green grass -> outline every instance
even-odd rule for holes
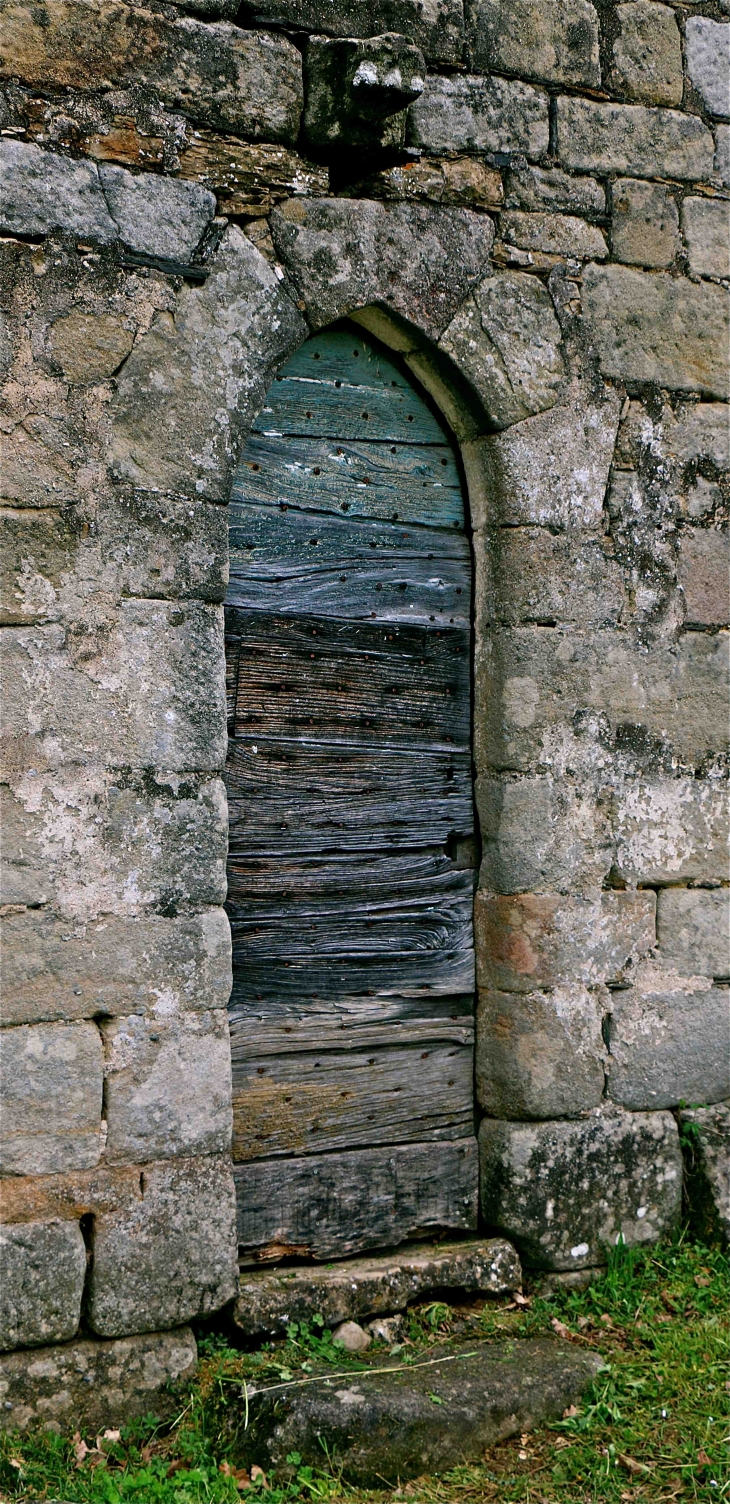
[[[305,1375],[314,1360],[331,1362],[340,1369],[360,1366],[336,1349],[321,1321],[294,1328],[286,1344],[269,1345],[256,1353],[235,1352],[216,1337],[202,1341],[200,1370],[173,1423],[137,1422],[122,1430],[120,1440],[86,1437],[87,1453],[76,1439],[49,1434],[0,1438],[0,1500],[66,1500],[80,1504],[224,1504],[243,1499],[279,1504],[318,1500],[336,1504],[373,1504],[396,1499],[412,1504],[663,1504],[673,1501],[730,1501],[730,1312],[727,1255],[683,1238],[646,1253],[618,1249],[604,1278],[584,1292],[531,1297],[527,1304],[481,1302],[455,1307],[433,1302],[410,1311],[395,1362],[418,1361],[430,1346],[448,1336],[532,1336],[550,1330],[601,1353],[606,1363],[577,1412],[548,1428],[492,1447],[478,1464],[376,1493],[349,1488],[324,1461],[317,1471],[297,1465],[296,1481],[279,1486],[276,1479],[237,1473],[225,1420],[233,1385],[240,1395],[245,1380],[285,1383]]]

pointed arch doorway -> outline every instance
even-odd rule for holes
[[[473,1095],[473,813],[471,759],[471,557],[460,472],[452,442],[438,416],[393,356],[354,326],[343,322],[310,338],[282,368],[251,431],[236,474],[230,511],[230,579],[225,608],[230,741],[226,771],[230,825],[228,909],[233,937],[233,987],[230,1004],[234,1109],[233,1152],[242,1258],[253,1263],[293,1255],[325,1258],[388,1245],[436,1228],[467,1229],[476,1225],[477,1167]]]

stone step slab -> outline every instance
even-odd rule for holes
[[[329,1327],[340,1322],[393,1313],[437,1290],[464,1291],[475,1294],[497,1296],[522,1288],[521,1264],[513,1246],[504,1239],[472,1239],[459,1242],[413,1245],[389,1256],[347,1260],[326,1265],[291,1268],[274,1272],[244,1272],[240,1278],[238,1298],[233,1308],[232,1321],[238,1333],[248,1339],[283,1335],[290,1321],[306,1321],[318,1313]]]

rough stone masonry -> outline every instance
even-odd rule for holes
[[[0,1346],[3,1424],[62,1423],[84,1382],[146,1410],[154,1387],[190,1371],[195,1346],[185,1324],[238,1294],[227,1019],[231,943],[224,909],[227,811],[221,775],[226,747],[222,603],[227,579],[226,504],[236,453],[278,367],[314,329],[351,314],[396,351],[439,406],[463,450],[476,568],[474,759],[483,856],[475,912],[479,983],[477,1072],[482,1227],[511,1237],[528,1265],[561,1271],[598,1265],[619,1233],[631,1244],[656,1240],[679,1216],[682,1175],[677,1109],[688,1106],[720,1185],[724,1101],[730,1097],[727,802],[730,226],[730,7],[726,0],[370,0],[0,0],[0,361],[3,391],[3,924]],[[14,1349],[31,1349],[16,1404]]]

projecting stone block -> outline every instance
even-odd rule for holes
[[[653,276],[616,265],[604,267],[589,265],[584,274],[584,311],[588,333],[598,352],[602,371],[607,375],[631,382],[652,382],[670,389],[699,392],[723,399],[730,390],[725,352],[730,331],[730,298],[725,288],[708,284],[694,285],[685,280],[664,276]]]
[[[588,897],[560,897],[554,894],[520,894],[508,896],[478,891],[475,898],[474,920],[478,986],[525,993],[579,981],[591,986],[622,980],[626,972],[654,946],[656,897],[652,891],[601,892]]]
[[[721,278],[730,278],[730,203],[725,199],[708,199],[696,197],[687,197],[682,204],[682,228],[688,244],[690,270],[698,275]]]
[[[624,263],[661,268],[671,265],[680,247],[678,211],[673,197],[665,186],[634,179],[619,179],[614,183],[612,193],[611,245],[614,256]]]
[[[714,146],[712,134],[698,117],[668,110],[600,102],[564,96],[557,101],[557,147],[560,160],[568,167],[581,171],[704,181],[711,177]]]
[[[558,168],[545,169],[530,164],[524,158],[514,157],[506,174],[506,207],[537,211],[555,211],[591,217],[605,213],[605,193],[603,187],[594,179],[587,177],[573,177]]]
[[[695,528],[683,531],[680,542],[678,569],[678,581],[684,593],[685,607],[685,622],[693,626],[727,626],[730,620],[730,536],[725,532]]]
[[[727,889],[675,888],[661,889],[657,901],[657,932],[661,956],[686,973],[725,979],[730,977],[730,893]]]
[[[674,1228],[681,1210],[682,1160],[676,1123],[668,1112],[633,1114],[617,1109],[597,1109],[581,1122],[507,1123],[485,1118],[480,1127],[480,1170],[483,1214],[488,1225],[503,1229],[529,1263],[539,1268],[571,1270],[604,1263],[608,1252],[620,1235],[629,1247],[654,1242]]]
[[[683,1110],[680,1114],[683,1144],[685,1148],[685,1162],[687,1197],[692,1225],[706,1240],[719,1240],[730,1246],[730,1101],[703,1108]]]
[[[368,40],[334,39],[318,36],[310,38],[305,57],[306,101],[303,125],[306,140],[315,148],[339,152],[358,147],[364,151],[401,149],[405,139],[405,108],[423,92],[426,69],[424,54],[405,36],[389,32]]]
[[[602,232],[596,227],[575,216],[545,212],[529,213],[512,211],[502,214],[500,222],[500,235],[506,241],[521,248],[577,259],[601,259],[609,254]]]
[[[213,194],[198,184],[176,181],[150,174],[133,175],[123,168],[109,164],[102,164],[99,169],[99,176],[110,213],[118,227],[119,238],[134,251],[185,262],[190,260],[216,211],[216,202]]]
[[[42,1024],[4,1029],[0,1035],[2,1055],[2,1125],[0,1129],[0,1173],[7,1175],[43,1174],[55,1171],[90,1168],[98,1162],[101,1151],[102,1053],[100,1033],[92,1022]]]
[[[453,151],[472,152],[520,152],[531,158],[539,158],[547,151],[549,142],[548,97],[545,91],[517,81],[510,81],[496,76],[487,78],[476,75],[458,75],[448,77],[430,76],[423,93],[409,111],[407,137],[410,144],[432,153]]]
[[[160,1420],[171,1417],[180,1410],[180,1392],[176,1385],[193,1377],[198,1354],[193,1334],[187,1327],[177,1331],[130,1337],[108,1342],[81,1340],[33,1352],[11,1353],[0,1359],[0,1429],[18,1431],[38,1428],[49,1422],[70,1431],[75,1428],[92,1435],[150,1413]]]
[[[472,7],[472,26],[470,34],[471,63],[478,70],[508,73],[540,81],[597,87],[600,83],[598,16],[589,0],[502,0],[476,0]]]
[[[237,1254],[234,1187],[228,1156],[165,1162],[144,1167],[141,1199],[125,1210],[99,1214],[95,1220],[94,1257],[89,1290],[89,1325],[99,1336],[112,1337],[139,1330],[148,1331],[169,1328],[220,1308],[237,1293]]]
[[[451,321],[439,344],[465,374],[480,397],[492,423],[500,429],[555,405],[565,374],[560,330],[548,292],[536,278],[518,272],[487,277]]]
[[[44,151],[35,145],[6,138],[0,142],[0,227],[5,233],[25,236],[44,235],[56,230],[65,231],[107,245],[118,237],[118,229],[108,210],[95,165],[87,161],[74,160]]]
[[[497,780],[480,775],[475,789],[484,846],[480,885],[507,894],[526,891],[579,892],[600,886],[610,870],[613,852],[607,795],[597,797],[592,787],[579,787],[557,775]]]
[[[631,3],[621,4],[615,9],[619,30],[613,45],[608,83],[611,91],[620,93],[627,99],[655,105],[681,105],[683,94],[683,75],[681,41],[674,10],[656,0],[631,0]]]
[[[220,1009],[169,1018],[163,1014],[150,1018],[132,1015],[101,1025],[105,1058],[105,1108],[108,1128],[104,1160],[111,1164],[225,1153],[230,1147],[232,1122],[230,1048],[227,1010]]]
[[[478,1103],[490,1116],[510,1119],[574,1117],[599,1105],[604,1091],[604,1047],[600,1025],[609,1005],[609,995],[603,988],[588,989],[577,984],[556,986],[549,992],[510,993],[480,990],[477,1005],[476,1090]]]
[[[428,58],[436,63],[459,64],[462,56],[464,21],[463,0],[374,0],[366,6],[359,0],[330,0],[323,6],[320,0],[246,0],[246,9],[259,20],[264,19],[309,32],[325,33],[329,36],[368,38],[380,33],[397,32],[405,34],[423,50]]]
[[[730,838],[727,790],[723,778],[653,777],[627,777],[619,784],[614,797],[615,865],[628,883],[661,884],[701,880],[725,880],[727,873],[727,851]]]
[[[21,1347],[35,1347],[47,1342],[66,1342],[78,1331],[86,1266],[86,1248],[79,1225],[69,1222],[28,1222],[18,1226],[0,1226],[0,1351]],[[6,1409],[7,1405],[2,1383],[3,1375],[0,1365],[0,1393]]]
[[[687,66],[690,80],[710,113],[725,120],[730,119],[730,24],[716,21],[706,16],[695,16],[688,19],[686,25]]]
[[[678,1106],[680,1102],[711,1103],[730,1096],[730,992],[727,987],[713,986],[705,977],[686,975],[646,962],[639,970],[634,986],[613,994],[609,1039],[608,1093],[612,1100],[625,1107],[640,1110]]]

